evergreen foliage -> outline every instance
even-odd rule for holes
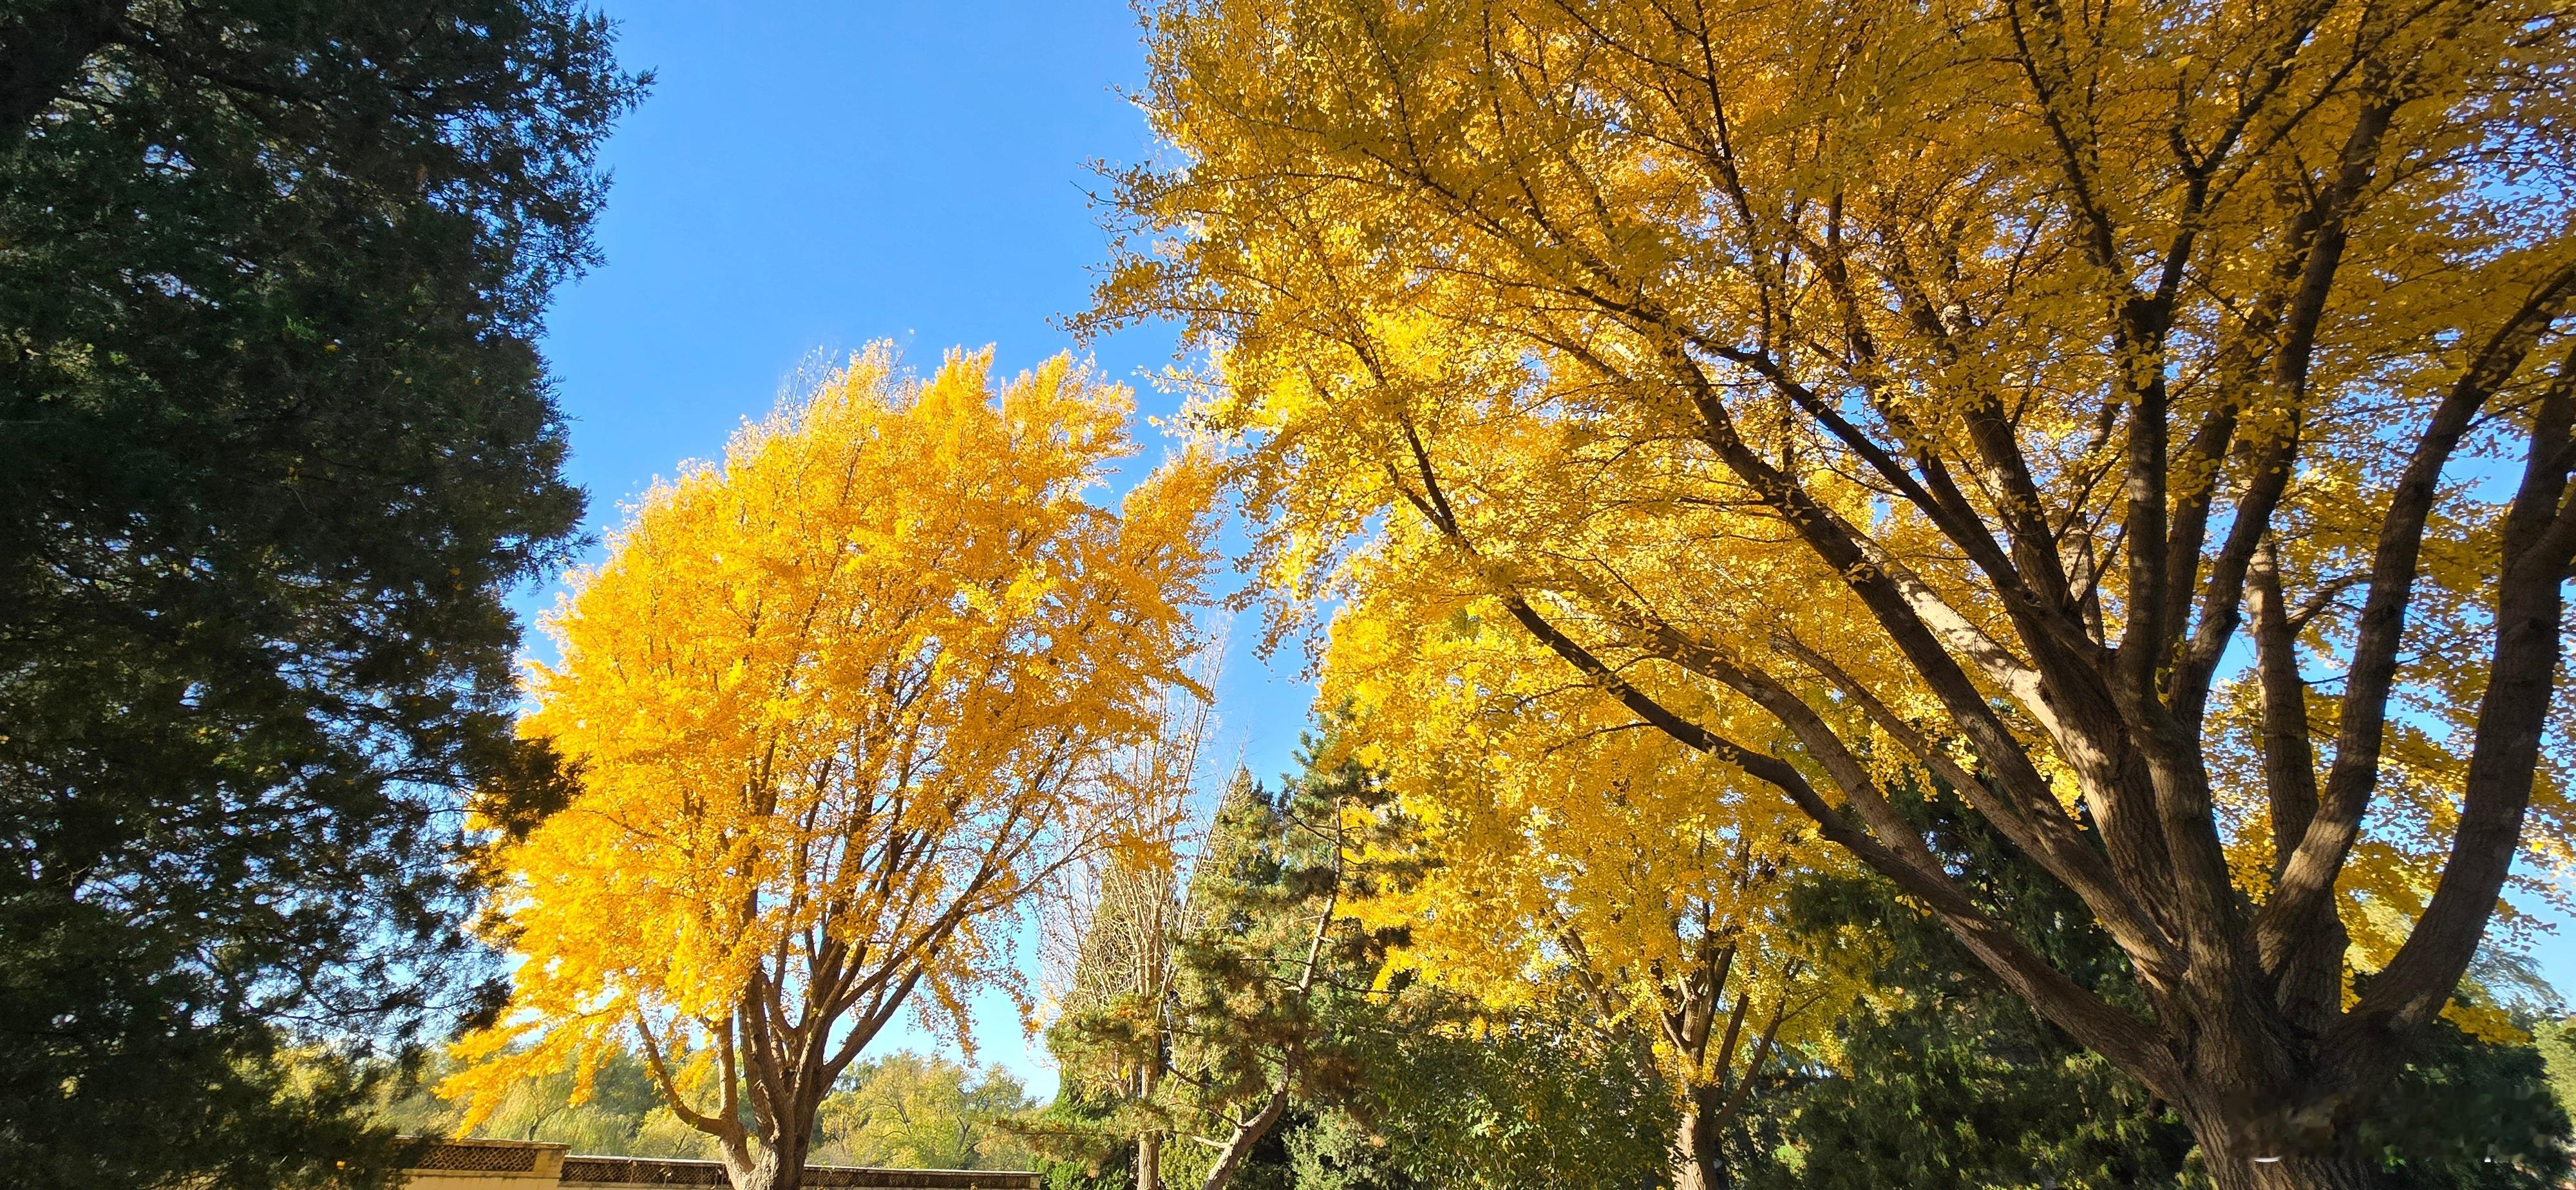
[[[1175,314],[1219,344],[1197,444],[1110,511],[1091,492],[1133,448],[1129,396],[1065,356],[997,387],[987,351],[914,379],[880,346],[646,502],[558,620],[564,653],[521,716],[508,594],[567,560],[583,508],[538,339],[553,290],[593,262],[601,138],[644,90],[583,0],[0,0],[0,1171],[30,1189],[391,1186],[400,1133],[547,1141],[592,1154],[716,1158],[738,1190],[795,1190],[807,1164],[1043,1169],[1050,1190],[2018,1190],[2554,1190],[2571,1184],[2576,1020],[2541,1020],[2546,988],[2482,941],[2499,898],[2575,868],[2576,696],[2558,679],[2576,527],[2576,258],[2565,12],[2548,0],[2211,6],[1454,0],[1161,0],[1147,5],[1148,112],[1176,151],[1116,180],[1128,242],[1082,329]],[[1215,490],[1235,485],[1278,633],[1334,607],[1320,690],[1343,714],[1274,791],[1239,773],[1181,857],[1212,680],[1193,678]],[[1043,1110],[1001,1070],[868,1046],[900,1012],[957,1025],[977,989],[1022,990],[1010,962],[1024,901],[1093,857],[1109,866],[1049,1043],[1065,1086]],[[484,940],[518,952],[514,987],[459,926],[485,893]]]
[[[276,1186],[367,1174],[384,1154],[354,1115],[369,1092],[327,1053],[285,1045],[397,1043],[467,998],[454,868],[456,788],[544,786],[550,764],[511,742],[513,623],[503,596],[561,559],[583,502],[561,477],[564,433],[534,341],[548,293],[593,258],[588,230],[605,190],[593,150],[644,82],[615,66],[608,25],[570,0],[466,0],[437,6],[352,0],[21,0],[0,11],[0,531],[0,1163],[18,1186]]]
[[[1675,1100],[1646,1048],[1630,1035],[1607,1033],[1577,1002],[1550,1003],[1503,1014],[1485,1014],[1436,988],[1416,987],[1400,998],[1363,1065],[1367,1076],[1330,1110],[1312,1112],[1283,1131],[1290,1179],[1276,1185],[1337,1190],[1462,1187],[1478,1190],[1626,1190],[1660,1184],[1674,1164],[1666,1144],[1676,1130]]]
[[[1676,1098],[1634,1034],[1609,1031],[1579,1003],[1544,999],[1499,1012],[1385,969],[1405,931],[1341,925],[1312,996],[1290,997],[1283,979],[1328,895],[1406,886],[1420,875],[1380,863],[1346,863],[1331,877],[1332,806],[1365,811],[1374,848],[1345,832],[1340,844],[1376,859],[1420,853],[1386,844],[1407,827],[1363,769],[1313,766],[1272,793],[1242,778],[1227,792],[1191,880],[1173,1012],[1174,1094],[1151,1106],[1127,1101],[1083,1077],[1122,1034],[1107,1018],[1065,1017],[1048,1037],[1068,1076],[1063,1094],[1031,1121],[1055,1189],[1131,1190],[1138,1182],[1124,1139],[1147,1118],[1190,1136],[1265,1089],[1282,1053],[1305,1056],[1288,1105],[1230,1182],[1270,1190],[1395,1190],[1416,1187],[1638,1187],[1670,1184]],[[1808,878],[1792,898],[1794,929],[1837,944],[1867,994],[1837,1025],[1765,1080],[1727,1138],[1723,1177],[1742,1190],[1970,1190],[2038,1185],[2084,1190],[2208,1187],[2190,1132],[2169,1105],[2041,1018],[1882,878]],[[2399,1190],[2540,1190],[2566,1171],[2568,1124],[2548,1086],[2540,1049],[2486,1042],[2439,1022],[2365,1126],[2380,1170]],[[2057,964],[2115,1003],[2137,997],[2118,952],[2063,890],[1942,791],[1899,800],[1962,886]],[[1209,1145],[1168,1148],[1159,1171],[1165,1184],[1200,1185]]]
[[[1839,1061],[1794,1071],[1774,1095],[1756,1097],[1764,1116],[1748,1129],[1742,1171],[1747,1190],[1856,1190],[1895,1185],[1945,1190],[2028,1184],[2092,1190],[2175,1185],[2192,1141],[2178,1119],[2134,1081],[2081,1047],[2000,986],[1947,932],[1905,902],[1883,880],[1864,878],[1812,882],[1798,899],[1802,927],[1876,941],[1864,962],[1873,992],[1846,1017],[1838,1031]],[[2098,993],[2129,999],[2119,956],[2072,898],[1944,795],[1905,803],[1966,889]]]
[[[1630,1037],[1603,1032],[1577,1004],[1552,1002],[1501,1013],[1388,969],[1390,951],[1407,941],[1402,929],[1370,929],[1339,915],[1353,899],[1418,875],[1397,866],[1350,862],[1355,854],[1389,854],[1370,833],[1404,829],[1369,774],[1354,763],[1318,764],[1326,749],[1309,739],[1302,772],[1271,791],[1240,775],[1224,796],[1188,881],[1170,1005],[1169,1079],[1158,1103],[1135,1103],[1100,1073],[1132,1059],[1134,1009],[1066,1015],[1047,1036],[1066,1073],[1065,1090],[1033,1123],[1053,1187],[1133,1188],[1137,1174],[1121,1143],[1140,1127],[1165,1126],[1184,1142],[1165,1148],[1157,1174],[1163,1184],[1202,1186],[1230,1143],[1244,1151],[1224,1183],[1243,1188],[1630,1187],[1649,1184],[1668,1166],[1673,1104],[1650,1055]],[[1257,1134],[1241,1127],[1276,1095],[1282,1104]]]

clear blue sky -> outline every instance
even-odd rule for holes
[[[1051,321],[1082,308],[1106,241],[1089,206],[1094,161],[1137,163],[1153,146],[1142,117],[1117,91],[1141,76],[1136,20],[1122,3],[725,3],[609,2],[624,62],[659,75],[651,96],[621,123],[604,156],[616,178],[597,234],[607,262],[558,298],[545,344],[572,427],[571,478],[591,494],[590,528],[613,527],[623,505],[684,460],[718,457],[734,428],[772,408],[784,380],[817,349],[845,352],[887,337],[927,371],[951,345],[996,345],[999,367],[1014,372],[1074,345]],[[1286,769],[1310,697],[1292,657],[1269,669],[1244,646],[1255,630],[1238,630],[1222,688],[1223,760],[1239,754],[1265,778]],[[1092,345],[1101,368],[1136,385],[1143,413],[1169,411],[1144,378],[1172,361],[1172,332],[1146,327]],[[1050,1093],[1055,1079],[1026,1053],[1006,1004],[991,1000],[976,1025],[980,1049]],[[524,602],[531,609],[552,604],[551,588]],[[878,1045],[929,1044],[912,1033]]]
[[[652,96],[622,123],[605,155],[617,178],[598,235],[607,263],[563,294],[551,314],[547,348],[572,425],[571,477],[592,494],[591,528],[613,526],[621,505],[686,459],[714,458],[743,419],[767,413],[787,376],[818,349],[845,351],[889,337],[926,369],[950,346],[996,344],[1000,367],[1014,372],[1072,345],[1051,320],[1082,308],[1106,243],[1086,194],[1099,186],[1091,162],[1135,163],[1153,152],[1143,118],[1117,92],[1139,80],[1142,62],[1134,16],[1116,0],[962,4],[661,2],[611,2],[624,62],[659,74]],[[1293,656],[1266,665],[1245,647],[1254,629],[1241,627],[1221,691],[1226,747],[1266,777],[1286,769],[1310,697]],[[1172,361],[1171,332],[1144,327],[1092,345],[1093,358],[1110,374],[1136,383],[1144,413],[1169,410],[1142,378]],[[975,1030],[983,1057],[1006,1064],[1045,1096],[1056,1081],[1025,1046],[1005,1005],[990,998]],[[2563,936],[2540,947],[2559,986],[2576,988],[2576,946]],[[933,1044],[911,1030],[879,1047]]]

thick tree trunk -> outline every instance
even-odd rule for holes
[[[741,1155],[728,1152],[723,1161],[732,1190],[795,1190],[801,1183],[802,1161],[791,1167],[783,1166],[777,1151],[766,1146],[752,1145]]]
[[[793,1140],[782,1139],[780,1143],[764,1144],[755,1140],[745,1145],[743,1153],[726,1152],[722,1160],[733,1190],[801,1190],[814,1126],[813,1116],[808,1112],[799,1127],[791,1128]]]
[[[2289,1154],[2269,1163],[2258,1159],[2240,1162],[2222,1172],[2219,1163],[2212,1161],[2211,1169],[2216,1190],[2376,1190],[2384,1184],[2376,1174],[2357,1158]]]
[[[2381,1176],[2347,1146],[2334,1144],[2332,1137],[2299,1137],[2291,1134],[2278,1114],[2250,1115],[2243,1108],[2185,1107],[2183,1111],[2217,1190],[2378,1190],[2386,1184]],[[2241,1106],[2250,1097],[2230,1093],[2224,1097]]]
[[[1676,1136],[1673,1174],[1675,1190],[1723,1190],[1730,1183],[1719,1154],[1720,1124],[1726,1109],[1726,1097],[1722,1089],[1714,1085],[1694,1087],[1686,1099]]]

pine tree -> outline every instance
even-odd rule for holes
[[[474,0],[434,5],[353,0],[22,0],[0,12],[0,851],[0,1166],[18,1186],[262,1185],[385,1170],[387,1151],[358,1119],[372,1092],[333,1056],[402,1045],[471,1004],[478,968],[460,930],[458,790],[530,777],[542,806],[552,767],[510,735],[518,629],[504,598],[563,558],[583,502],[563,478],[564,429],[536,343],[549,294],[593,259],[589,230],[606,190],[594,150],[642,85],[613,62],[609,25],[571,0]]]

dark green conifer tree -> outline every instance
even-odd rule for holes
[[[1099,1071],[1127,1070],[1139,1057],[1136,1005],[1066,1016],[1048,1036],[1067,1076],[1058,1100],[1029,1127],[1052,1154],[1051,1187],[1126,1190],[1137,1183],[1120,1144],[1140,1126],[1167,1127],[1175,1139],[1160,1164],[1165,1184],[1196,1189],[1221,1165],[1232,1190],[1624,1190],[1647,1185],[1665,1169],[1674,1106],[1646,1054],[1596,1025],[1573,1003],[1494,1011],[1405,977],[1379,978],[1403,931],[1366,929],[1338,913],[1382,882],[1411,879],[1401,867],[1351,861],[1379,833],[1406,829],[1362,768],[1313,762],[1321,747],[1309,740],[1303,770],[1271,791],[1240,775],[1221,801],[1186,888],[1168,1004],[1162,1103],[1139,1104]]]
[[[593,258],[587,231],[604,193],[593,150],[642,83],[612,62],[609,27],[568,0],[12,0],[0,9],[0,854],[0,1163],[15,1186],[251,1186],[320,1181],[381,1168],[382,1147],[354,1113],[368,1093],[331,1053],[401,1038],[455,1007],[436,998],[457,955],[459,789],[546,786],[551,767],[510,742],[514,624],[503,597],[562,558],[582,502],[561,476],[564,432],[534,340],[549,291]]]

